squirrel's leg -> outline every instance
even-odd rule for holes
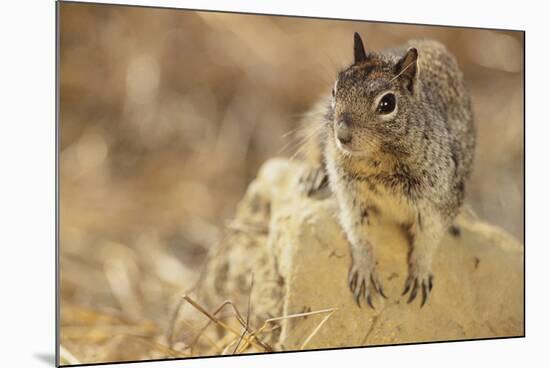
[[[369,239],[369,229],[371,225],[365,210],[360,224],[352,223],[351,217],[347,218],[348,222],[343,218],[342,224],[346,233],[351,254],[352,262],[349,270],[348,279],[349,286],[359,306],[361,297],[365,299],[370,307],[374,309],[371,296],[373,292],[379,293],[382,297],[386,298],[377,271],[377,262],[373,247]]]
[[[351,266],[349,270],[348,279],[349,286],[359,306],[361,298],[365,299],[370,307],[374,309],[371,296],[373,291],[377,292],[386,299],[381,283],[377,274],[376,265],[376,259],[374,255],[373,248],[368,240],[364,240],[358,244],[349,242],[351,252],[352,260]]]
[[[419,211],[414,222],[406,227],[410,243],[410,249],[408,258],[409,274],[406,280],[403,295],[411,291],[407,303],[411,303],[416,297],[420,290],[422,294],[421,308],[424,305],[433,287],[432,260],[443,236],[449,227],[443,223],[440,215],[429,210]]]

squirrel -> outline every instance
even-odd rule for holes
[[[401,225],[409,239],[408,272],[402,296],[409,294],[408,303],[412,302],[421,290],[423,307],[433,287],[432,261],[441,239],[447,231],[456,232],[452,224],[464,201],[466,181],[472,168],[476,138],[470,97],[455,59],[440,42],[429,40],[412,40],[403,46],[378,52],[366,52],[360,34],[354,33],[354,62],[347,68],[339,72],[330,96],[324,97],[308,118],[317,122],[306,129],[313,130],[305,144],[310,146],[308,158],[316,163],[300,178],[301,190],[310,195],[328,186],[337,201],[339,221],[349,243],[352,259],[349,271],[348,284],[359,306],[362,298],[373,308],[372,297],[376,293],[387,299],[377,272],[375,249],[369,237],[385,220]]]

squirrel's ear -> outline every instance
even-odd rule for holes
[[[366,55],[362,40],[360,36],[356,31],[354,34],[354,63],[358,63],[366,60]]]
[[[405,81],[407,89],[413,93],[413,88],[418,67],[417,66],[418,52],[416,48],[410,48],[400,61],[396,65],[396,77],[402,78]]]

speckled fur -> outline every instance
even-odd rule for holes
[[[324,128],[317,141],[330,186],[339,203],[339,219],[349,242],[353,260],[349,276],[350,287],[358,301],[363,298],[372,306],[371,296],[375,291],[384,296],[383,287],[377,275],[375,249],[383,244],[373,244],[369,240],[382,223],[389,222],[400,223],[410,239],[409,268],[404,294],[410,292],[409,301],[414,300],[418,291],[422,292],[422,306],[432,288],[433,276],[431,270],[432,259],[441,239],[450,226],[464,200],[465,184],[471,170],[475,147],[475,137],[470,99],[464,84],[462,75],[453,56],[438,42],[426,40],[414,40],[401,47],[377,53],[368,53],[346,69],[339,73],[334,90],[334,97],[325,101],[322,116]],[[376,99],[386,91],[393,91],[397,101],[397,112],[389,120],[375,113]],[[343,150],[336,137],[336,130],[344,119],[351,134],[351,140]]]

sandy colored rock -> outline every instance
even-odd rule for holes
[[[380,274],[388,299],[374,298],[375,311],[364,304],[359,308],[347,286],[347,279],[350,256],[347,244],[336,218],[336,203],[330,195],[320,198],[308,198],[300,194],[298,187],[298,175],[303,168],[300,164],[281,159],[272,159],[265,164],[245,195],[227,236],[208,266],[206,282],[216,291],[208,296],[211,301],[230,299],[236,302],[241,310],[245,310],[249,294],[253,307],[251,323],[260,325],[268,318],[333,308],[335,313],[312,335],[327,313],[282,320],[280,331],[265,338],[279,349],[289,350],[386,344],[523,335],[524,318],[523,299],[523,246],[505,231],[463,214],[456,221],[461,235],[445,237],[434,260],[434,289],[426,305],[420,309],[420,297],[409,305],[401,295],[406,275],[407,242],[400,227],[388,227],[382,239],[375,239]],[[249,293],[250,276],[254,273],[254,289]]]

